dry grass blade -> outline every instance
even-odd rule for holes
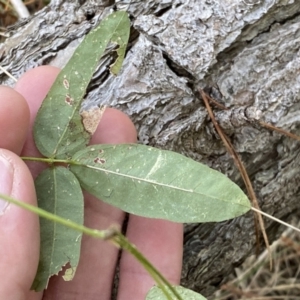
[[[281,224],[294,230],[298,232],[300,232],[300,229],[281,220],[270,215],[266,213],[264,213],[264,212],[252,207],[251,209],[259,214],[261,214],[267,216],[268,218],[273,220]]]
[[[0,65],[0,70],[5,73],[5,74],[16,82],[17,82],[17,79],[10,73],[1,66]]]
[[[254,190],[246,170],[237,152],[236,152],[229,139],[223,131],[216,120],[209,104],[207,95],[205,94],[203,90],[199,89],[199,91],[204,102],[209,115],[215,127],[225,146],[228,152],[232,155],[233,159],[239,170],[244,182],[249,196],[252,204],[257,210],[261,210],[260,209]],[[272,260],[269,241],[266,233],[263,219],[261,214],[256,214],[264,240],[270,256],[270,269],[272,269]]]
[[[0,27],[4,28],[4,29],[16,23],[20,17],[25,19],[29,14],[33,14],[41,9],[51,2],[48,0],[30,0],[26,1],[18,0],[0,0]],[[5,38],[0,38],[0,44],[7,37],[4,32],[0,36]]]
[[[30,16],[30,14],[28,10],[24,4],[21,0],[10,0],[10,1],[14,8],[20,18],[26,18]]]
[[[247,259],[243,265],[236,269],[236,277],[222,287],[222,290],[218,291],[212,299],[217,300],[249,300],[268,299],[293,300],[300,299],[300,234],[293,229],[300,225],[298,216],[295,215],[292,227],[286,229],[280,238],[271,245],[272,257],[276,258],[274,266],[274,272],[270,273],[268,269],[268,254],[266,250],[257,258],[253,256]]]

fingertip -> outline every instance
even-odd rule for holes
[[[27,100],[30,110],[31,120],[31,124],[33,124],[34,119],[39,108],[43,100],[46,96],[51,87],[60,71],[60,69],[52,66],[42,66],[35,68],[28,71],[19,79],[15,86],[15,90],[19,92]]]
[[[12,204],[7,204],[1,208],[0,219],[0,257],[5,258],[0,261],[0,276],[2,279],[0,290],[0,299],[26,299],[27,297],[20,297],[20,295],[26,295],[30,289],[37,267],[39,255],[39,223],[38,216],[19,207]],[[23,161],[15,154],[7,150],[1,149],[0,154],[1,174],[0,191],[15,199],[32,205],[36,205],[36,195],[33,180],[30,172]]]
[[[40,66],[27,71],[27,72],[22,75],[18,81],[15,86],[15,90],[22,94],[25,98],[33,99],[34,97],[38,101],[43,100],[53,83],[60,71],[60,69],[56,67],[50,66]]]
[[[22,151],[22,156],[32,156],[39,157],[40,154],[35,145],[33,134],[33,127],[35,118],[43,100],[46,96],[60,71],[60,69],[55,67],[49,66],[41,66],[36,68],[35,68],[28,71],[21,77],[15,86],[15,90],[19,92],[26,100],[28,104],[30,112],[30,118],[28,135]],[[41,170],[38,164],[30,162],[27,162],[28,166],[30,166],[35,177]]]
[[[26,138],[29,126],[29,122],[30,116],[28,104],[22,95],[11,88],[5,86],[1,86],[0,89],[1,100],[0,111],[0,148],[7,149],[15,153],[20,154]]]

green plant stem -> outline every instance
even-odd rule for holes
[[[89,228],[82,225],[76,223],[70,220],[67,220],[56,215],[48,212],[35,206],[22,202],[11,197],[3,194],[0,194],[0,198],[1,198],[20,207],[32,212],[42,217],[52,221],[63,225],[85,234],[98,238],[103,239],[107,239],[107,235],[111,235],[111,230],[105,230],[101,231]]]
[[[90,236],[104,240],[109,240],[123,249],[127,251],[137,259],[143,266],[156,282],[162,290],[167,298],[167,299],[171,300],[173,299],[170,295],[166,287],[168,287],[172,294],[176,297],[175,299],[179,300],[183,300],[182,298],[171,285],[150,262],[146,259],[142,253],[138,251],[136,247],[132,244],[129,241],[125,236],[116,229],[112,227],[106,230],[99,231],[99,230],[89,228],[85,226],[76,223],[70,220],[67,220],[58,216],[48,212],[35,206],[15,199],[9,196],[0,193],[0,198],[1,198],[13,204],[25,209],[51,221],[56,222],[63,225]]]
[[[81,163],[77,162],[73,160],[63,159],[50,158],[32,157],[21,157],[22,160],[26,161],[30,161],[41,162],[46,163],[52,165],[52,164],[61,163],[71,165],[84,165]]]
[[[73,163],[74,165],[74,162],[70,160],[64,159],[45,158],[37,157],[21,157],[22,160],[30,161],[43,162],[50,164],[57,163],[71,164]]]
[[[179,300],[183,300],[182,298],[167,280],[167,279],[163,277],[159,271],[153,266],[141,252],[139,252],[135,246],[129,242],[127,238],[119,232],[118,232],[114,238],[113,239],[121,248],[127,251],[137,259],[157,283],[158,285],[162,290],[167,298],[171,300],[175,298],[170,297],[169,293],[166,288],[166,286],[167,286],[173,295]]]

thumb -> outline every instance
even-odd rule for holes
[[[39,228],[38,217],[32,213],[7,202],[0,198],[0,276],[1,280],[0,291],[0,299],[5,299],[9,300],[18,299],[28,299],[29,291],[37,269],[39,254]],[[25,163],[16,155],[8,150],[0,149],[0,193],[4,194],[23,202],[36,205],[36,196],[32,177]]]

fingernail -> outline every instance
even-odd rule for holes
[[[14,173],[14,169],[10,162],[3,156],[0,153],[0,193],[6,195],[10,196],[12,190]],[[3,199],[0,198],[0,215],[4,214],[9,205],[9,203]]]

